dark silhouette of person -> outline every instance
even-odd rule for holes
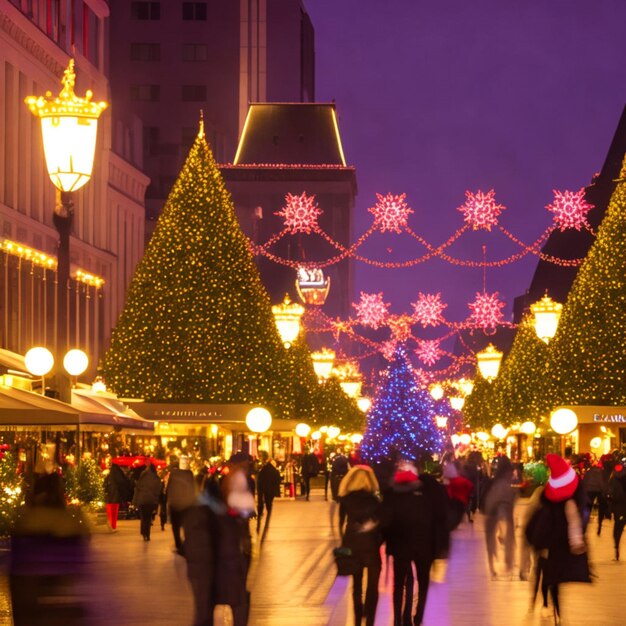
[[[257,534],[260,530],[261,524],[265,508],[267,511],[267,515],[265,521],[261,542],[265,541],[269,527],[273,506],[273,499],[280,496],[281,474],[265,451],[261,454],[263,463],[257,475],[257,503],[258,507],[257,514]]]

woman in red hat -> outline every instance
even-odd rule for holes
[[[526,536],[530,544],[538,551],[545,584],[550,590],[554,605],[555,624],[560,624],[560,610],[558,592],[559,584],[567,582],[590,582],[582,515],[585,500],[584,491],[578,476],[566,460],[556,454],[547,454],[546,459],[551,474],[541,498],[542,502],[541,506],[531,519],[526,529]]]

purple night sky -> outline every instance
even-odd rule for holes
[[[499,222],[529,244],[551,224],[551,214],[543,207],[553,201],[552,189],[579,190],[600,170],[626,100],[626,2],[622,0],[478,0],[470,3],[465,0],[304,0],[316,30],[316,100],[336,100],[347,163],[356,165],[359,189],[355,220],[355,237],[367,229],[374,217],[366,210],[375,203],[375,193],[405,193],[413,211],[408,224],[433,244],[439,244],[464,223],[458,208],[464,201],[464,191],[496,189],[496,200],[507,207]],[[358,262],[356,291],[383,292],[394,313],[409,312],[418,292],[440,292],[449,306],[444,313],[452,321],[468,316],[468,304],[482,288],[482,270],[452,266],[442,261],[429,261],[406,270],[379,270]],[[534,256],[487,273],[487,291],[498,290],[507,303],[505,319],[510,319],[513,298],[526,290],[537,262]],[[501,258],[519,250],[500,233],[480,231],[466,235],[450,249],[456,256],[481,260],[483,243],[487,245],[487,258]],[[367,257],[390,261],[415,257],[424,250],[406,236],[376,234],[364,249]]]

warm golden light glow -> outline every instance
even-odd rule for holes
[[[546,294],[542,299],[530,306],[532,314],[534,315],[534,326],[537,336],[547,344],[555,336],[557,329],[563,306],[562,304],[554,301]]]
[[[295,284],[298,295],[305,304],[320,306],[324,304],[329,293],[331,280],[330,277],[325,277],[322,268],[297,267],[297,277]]]
[[[322,435],[320,431],[314,431],[311,435],[311,439],[315,441],[320,440]]]
[[[507,429],[500,424],[495,424],[491,430],[491,433],[493,437],[499,440],[505,439],[508,433],[508,429]]]
[[[84,351],[77,349],[69,350],[64,357],[63,362],[64,369],[72,376],[80,376],[87,369],[89,362],[88,356]]]
[[[480,431],[475,433],[476,438],[480,441],[484,443],[489,440],[489,434],[483,431]]]
[[[435,383],[430,389],[430,393],[432,398],[436,400],[440,400],[443,396],[444,394],[444,390],[442,385],[438,383]]]
[[[453,396],[455,397],[450,397],[449,401],[451,406],[454,410],[458,411],[462,410],[463,406],[464,406],[465,400],[463,397],[457,396]]]
[[[335,367],[332,373],[338,377],[340,382],[341,387],[345,394],[352,398],[357,398],[361,395],[362,381],[362,376],[356,363],[349,361]]]
[[[272,306],[272,311],[278,331],[285,347],[289,348],[292,343],[296,340],[300,331],[300,321],[305,310],[303,306],[297,303],[292,303],[287,293],[282,304]]]
[[[493,344],[489,343],[487,347],[476,355],[479,372],[484,378],[490,382],[497,377],[503,355]]]
[[[597,437],[593,437],[590,441],[590,447],[593,449],[597,449],[601,447],[602,445],[602,439],[603,438],[595,436]]]
[[[370,398],[362,396],[363,397],[359,397],[357,401],[357,405],[360,410],[365,413],[370,409],[372,403],[370,399]]]
[[[472,393],[474,385],[473,381],[464,379],[466,378],[461,378],[458,382],[458,387],[461,392],[466,396],[470,395]]]
[[[322,348],[322,350],[311,353],[311,356],[315,373],[320,382],[329,378],[331,374],[335,357],[335,353],[332,349]]]
[[[469,445],[471,442],[471,436],[467,433],[463,433],[462,435],[461,433],[459,440],[461,444],[465,445]]]
[[[246,424],[249,430],[256,433],[261,433],[266,431],[270,428],[272,421],[271,413],[266,409],[262,407],[255,407],[249,411],[246,416]]]
[[[527,422],[522,423],[519,430],[524,434],[528,435],[532,435],[534,434],[536,430],[536,426],[533,422],[529,421],[525,421]]]
[[[25,366],[29,373],[35,376],[45,376],[51,371],[54,364],[54,358],[51,352],[47,349],[43,347],[34,347],[27,351],[24,358],[25,360]]]
[[[329,439],[333,439],[337,437],[340,433],[341,431],[339,427],[334,426],[330,426],[327,431],[327,435]]]
[[[558,434],[563,435],[568,434],[576,429],[578,425],[578,419],[576,414],[573,410],[566,408],[560,408],[554,411],[553,411],[550,417],[550,427]]]
[[[92,92],[88,89],[84,98],[78,97],[74,91],[75,81],[74,60],[71,58],[62,80],[63,88],[56,98],[48,90],[45,97],[28,96],[25,100],[33,114],[40,118],[48,173],[54,185],[61,191],[68,192],[75,191],[87,183],[91,177],[96,144],[98,117],[107,106],[107,102],[91,102]]]
[[[363,435],[361,434],[355,433],[350,436],[350,440],[353,444],[358,445],[363,439]]]
[[[437,427],[442,429],[446,428],[448,419],[446,416],[441,416],[437,415],[436,417],[435,415],[435,420]]]
[[[306,438],[310,433],[311,432],[311,428],[308,424],[302,423],[300,423],[296,425],[295,431],[297,436],[302,438]]]

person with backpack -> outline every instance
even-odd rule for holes
[[[319,462],[315,454],[307,448],[302,460],[301,468],[303,483],[305,500],[309,502],[310,496],[310,480],[318,475],[319,471]]]

